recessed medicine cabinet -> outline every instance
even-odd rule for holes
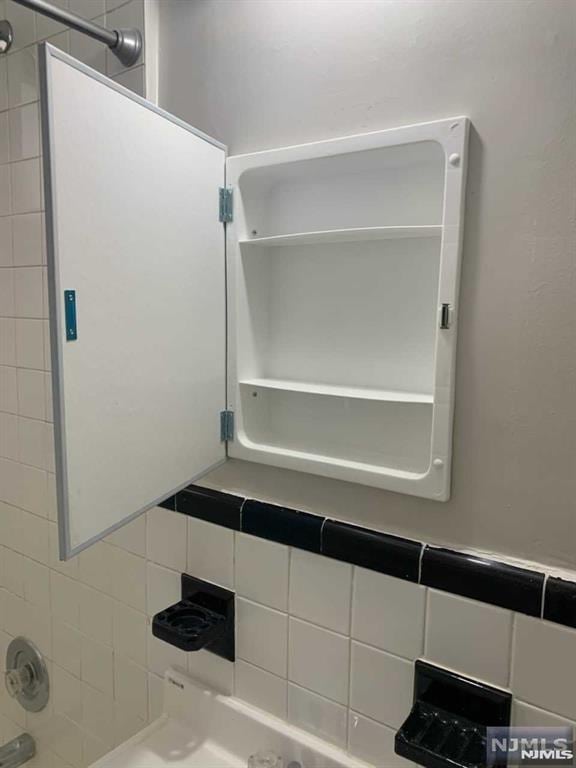
[[[464,117],[228,158],[223,146],[49,45],[40,50],[57,481],[61,556],[69,557],[225,461],[228,456],[441,500],[449,497],[457,306],[468,123]]]

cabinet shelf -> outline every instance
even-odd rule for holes
[[[252,378],[240,380],[240,384],[244,386],[304,393],[316,395],[323,395],[336,397],[404,403],[433,404],[433,394],[347,386],[338,386],[269,378]]]
[[[396,239],[433,238],[440,238],[442,233],[443,225],[424,225],[422,226],[395,226],[360,228],[354,228],[298,233],[266,237],[257,237],[239,240],[241,247],[271,247],[294,246],[329,243],[370,241]]]

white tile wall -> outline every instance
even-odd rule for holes
[[[82,36],[71,35],[58,25],[12,2],[2,3],[2,16],[12,20],[16,41],[9,55],[0,58],[0,665],[3,669],[6,644],[17,634],[28,635],[49,659],[53,694],[51,704],[42,714],[30,715],[0,694],[0,743],[28,728],[38,740],[39,754],[30,768],[79,768],[90,763],[147,722],[151,709],[157,714],[160,680],[151,669],[162,671],[175,654],[152,653],[147,646],[150,633],[147,615],[147,553],[149,568],[185,569],[187,523],[157,512],[132,524],[87,555],[68,564],[58,562],[55,518],[49,354],[41,179],[36,40],[46,38],[104,72],[106,65],[106,49]],[[105,0],[54,0],[59,4],[105,23]],[[143,24],[143,0],[134,0],[121,13],[126,24]],[[143,65],[123,74],[123,85],[143,91]]]

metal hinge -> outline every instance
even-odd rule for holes
[[[223,223],[228,223],[233,221],[233,188],[221,187],[219,189],[219,221]]]
[[[229,410],[224,410],[220,412],[220,437],[222,442],[233,440],[234,436],[234,412]]]
[[[452,313],[452,309],[450,303],[442,303],[440,311],[440,329],[445,330],[449,329],[451,327]]]

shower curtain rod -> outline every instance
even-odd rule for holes
[[[107,29],[91,21],[85,19],[69,11],[52,5],[44,0],[13,0],[15,2],[85,34],[107,45],[124,66],[130,67],[137,62],[140,56],[142,48],[142,37],[139,29],[119,29],[113,30]]]

